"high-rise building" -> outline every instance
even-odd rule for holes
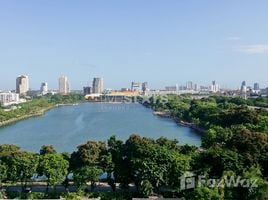
[[[66,76],[60,76],[59,79],[59,93],[62,94],[66,94],[70,93],[70,85],[68,80]]]
[[[199,88],[198,84],[194,84],[194,89],[195,91],[199,91],[200,87]]]
[[[42,84],[41,82],[40,92],[43,96],[44,95],[48,93],[48,83],[47,82],[43,82]]]
[[[141,84],[138,82],[131,82],[131,89],[132,91],[136,91],[140,92],[141,90]]]
[[[99,94],[103,92],[103,78],[94,78],[93,80],[92,89],[92,93],[97,93]]]
[[[191,81],[187,81],[186,84],[186,89],[188,90],[192,90],[193,88],[193,82]]]
[[[87,95],[92,93],[91,89],[92,91],[92,88],[88,86],[84,86],[86,87],[83,87],[83,91],[84,95]]]
[[[173,92],[177,91],[177,86],[165,86],[165,91],[173,91]]]
[[[260,90],[259,83],[254,83],[254,88],[255,92],[256,90]]]
[[[148,82],[143,82],[142,85],[142,89],[143,93],[145,93],[149,90],[148,86]]]
[[[218,84],[216,84],[216,81],[212,81],[212,85],[210,87],[210,91],[214,93],[215,93],[220,91],[220,88]]]
[[[23,96],[27,95],[27,93],[29,90],[29,79],[27,75],[21,75],[17,77],[16,80],[16,93],[18,93],[18,94]]]
[[[247,91],[246,82],[244,80],[241,85],[241,92],[246,93]]]

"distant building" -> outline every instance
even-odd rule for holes
[[[121,88],[121,90],[119,91],[123,92],[127,91],[131,91],[131,89],[129,88]]]
[[[268,96],[268,87],[265,89],[261,89],[260,92],[261,96]]]
[[[41,82],[40,92],[43,96],[44,95],[48,93],[48,83],[47,82],[43,82],[42,84]]]
[[[142,85],[142,91],[144,94],[149,90],[148,86],[148,82],[143,82]]]
[[[63,76],[59,77],[59,93],[61,94],[65,94],[63,95],[70,93],[70,85],[68,80],[66,76]]]
[[[247,88],[246,83],[244,80],[241,85],[241,88],[240,89],[242,93],[246,93],[247,92]]]
[[[103,78],[94,78],[93,81],[92,88],[92,92],[93,94],[97,94],[98,92],[98,94],[102,93],[104,89],[103,88],[103,84],[104,86],[103,82]]]
[[[93,93],[92,92],[92,88],[88,86],[84,87],[83,88],[83,94],[86,95]]]
[[[18,93],[8,92],[0,92],[0,104],[4,106],[5,106],[13,104],[19,103],[19,95]]]
[[[191,81],[187,81],[186,84],[186,89],[189,90],[193,90],[193,82]]]
[[[207,91],[208,92],[209,91],[209,87],[205,86],[200,86],[200,91],[204,91],[202,92]]]
[[[194,89],[195,91],[199,91],[200,88],[199,88],[198,84],[194,84]]]
[[[254,83],[254,87],[253,88],[255,91],[260,90],[259,83]]]
[[[179,90],[186,90],[186,86],[179,86]]]
[[[166,86],[165,89],[165,91],[177,91],[177,86]]]
[[[220,90],[220,88],[218,84],[216,84],[216,81],[212,81],[212,85],[210,87],[210,91],[213,93],[219,92]]]
[[[131,82],[131,91],[135,91],[140,92],[141,90],[141,84],[138,82]]]
[[[21,75],[17,77],[16,80],[16,93],[20,94],[18,95],[26,96],[28,91],[29,91],[29,79],[27,75]]]

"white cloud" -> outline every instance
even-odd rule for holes
[[[228,39],[226,40],[235,41],[241,40],[241,38],[237,36],[231,36],[226,38]]]
[[[244,45],[240,47],[240,51],[247,54],[268,54],[268,44],[255,44],[253,45]]]

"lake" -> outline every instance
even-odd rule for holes
[[[26,150],[38,152],[41,146],[50,144],[54,146],[57,151],[62,152],[66,151],[71,153],[79,145],[84,143],[89,140],[107,141],[112,135],[116,135],[117,139],[126,140],[132,134],[138,134],[142,136],[156,139],[162,136],[172,139],[177,139],[180,144],[188,144],[200,146],[201,142],[201,135],[189,128],[177,125],[172,119],[163,118],[153,115],[152,110],[145,107],[139,104],[121,104],[99,103],[83,103],[78,105],[58,107],[48,111],[45,115],[27,119],[5,127],[0,128],[0,144],[15,144]]]

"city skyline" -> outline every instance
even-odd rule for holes
[[[148,81],[151,88],[162,88],[169,85],[183,85],[189,80],[201,85],[209,85],[214,79],[224,88],[239,88],[243,80],[247,80],[247,85],[252,85],[257,81],[263,89],[268,86],[267,74],[268,70],[268,29],[265,25],[268,14],[266,10],[268,2],[263,0],[257,2],[247,1],[239,1],[215,2],[207,0],[201,2],[191,1],[128,1],[101,2],[97,1],[76,1],[38,2],[30,0],[26,2],[14,1],[0,1],[0,24],[1,28],[0,37],[0,65],[1,73],[6,75],[0,79],[0,89],[5,90],[14,89],[14,78],[20,74],[27,74],[30,78],[30,88],[39,89],[41,82],[48,82],[50,88],[57,89],[57,79],[60,74],[65,74],[72,84],[72,89],[81,89],[94,77],[104,77],[106,87],[118,89],[129,86],[129,81]]]
[[[253,89],[257,86],[259,89],[263,89],[268,88],[268,85],[261,85],[259,81],[254,81],[250,83],[246,80],[241,81],[240,84],[236,87],[228,87],[224,86],[220,83],[215,80],[211,80],[210,82],[205,82],[201,84],[198,83],[193,80],[189,80],[184,83],[179,84],[177,83],[171,83],[168,85],[163,85],[159,87],[154,87],[149,84],[151,86],[150,89],[165,89],[169,87],[176,87],[180,90],[184,90],[183,89],[179,89],[184,87],[186,91],[187,90],[191,89],[196,90],[201,87],[211,87],[211,83],[217,87],[223,89],[237,90],[241,89],[241,84],[244,85]],[[147,81],[142,83],[142,81],[134,82],[129,80],[129,81],[126,85],[122,85],[117,88],[112,88],[103,84],[103,77],[99,78],[95,77],[91,80],[85,81],[81,81],[87,83],[80,88],[74,88],[70,89],[68,85],[69,91],[74,90],[79,90],[83,91],[84,87],[89,87],[87,86],[94,88],[94,83],[95,79],[101,79],[101,82],[100,91],[102,91],[105,89],[109,89],[118,90],[126,88],[132,89],[133,85],[133,84],[137,83],[141,87],[145,82],[147,85],[147,89],[148,87],[148,83]],[[39,84],[39,88],[32,88],[31,85],[31,76],[30,78],[28,74],[20,74],[22,75],[17,75],[15,82],[16,83],[14,88],[8,88],[10,89],[2,88],[0,86],[0,91],[17,91],[17,81],[19,77],[27,77],[27,91],[30,90],[34,90],[34,91],[38,90],[42,90],[42,85],[46,83],[46,91],[48,91],[47,81],[43,82],[41,81]],[[50,91],[54,91],[59,90],[59,81],[62,77],[67,78],[67,76],[66,76],[61,75],[57,77],[57,85],[54,87],[50,87],[49,89]],[[214,88],[212,91],[218,91],[219,89]],[[69,86],[71,81],[68,79],[67,81]],[[191,84],[191,86],[189,89],[189,84]],[[40,83],[41,85],[41,89],[40,88]]]

